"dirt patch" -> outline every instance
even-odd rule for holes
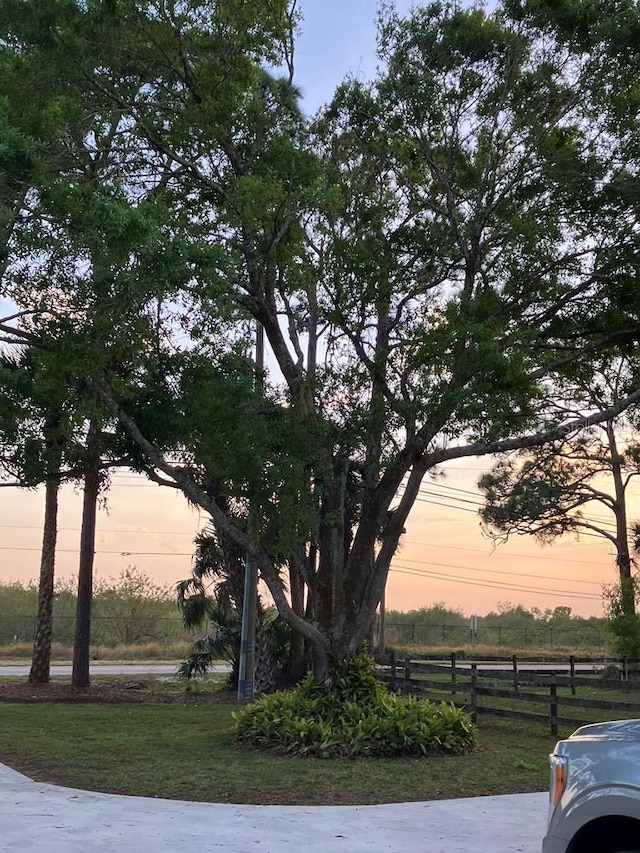
[[[6,682],[0,679],[0,702],[11,703],[38,703],[47,702],[70,703],[125,704],[156,703],[192,703],[196,704],[211,703],[232,703],[237,700],[234,692],[227,690],[181,689],[163,687],[162,682],[141,679],[139,680],[126,680],[102,681],[85,689],[77,688],[65,683],[53,682],[42,685],[33,685],[26,682]]]

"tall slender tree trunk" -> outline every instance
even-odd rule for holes
[[[45,494],[45,509],[40,567],[37,621],[33,647],[31,667],[28,680],[35,685],[49,683],[52,639],[55,557],[57,530],[59,479],[51,478],[46,481]]]
[[[86,465],[84,477],[83,511],[80,544],[75,636],[72,675],[72,683],[74,687],[84,688],[89,686],[89,673],[93,576],[97,506],[100,484],[100,456],[99,431],[96,422],[92,421],[89,427],[86,452]]]
[[[609,421],[606,425],[606,431],[608,440],[615,494],[614,511],[616,526],[616,560],[619,574],[622,609],[625,616],[635,616],[635,591],[632,574],[632,561],[630,551],[626,507],[626,488],[620,455],[618,451],[613,422]]]

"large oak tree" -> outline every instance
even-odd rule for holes
[[[121,233],[125,254],[83,255],[84,291],[76,286],[77,263],[66,293],[74,312],[92,312],[92,288],[101,283],[103,317],[137,342],[116,364],[81,322],[62,336],[71,371],[139,445],[152,475],[170,481],[209,513],[218,529],[254,555],[279,611],[312,648],[316,676],[323,677],[331,660],[352,655],[365,637],[421,481],[434,467],[450,459],[535,446],[564,436],[575,424],[550,416],[551,392],[572,365],[635,343],[640,333],[637,276],[637,126],[632,83],[638,50],[617,36],[621,4],[599,3],[601,25],[592,36],[587,25],[592,4],[574,2],[571,21],[538,3],[510,2],[492,14],[447,3],[430,4],[404,19],[385,7],[380,19],[380,76],[370,85],[347,80],[311,126],[300,112],[294,77],[295,14],[285,2],[47,2],[36,21],[20,4],[3,0],[0,12],[23,56],[55,66],[92,122],[76,136],[88,149],[112,126],[119,142],[102,226],[93,211],[89,230],[68,204],[67,217],[75,227],[72,249]],[[53,196],[42,188],[41,201],[64,235],[70,225],[58,208],[65,181],[84,204],[96,185],[71,181],[67,171]],[[266,374],[257,382],[249,359],[251,328],[263,328],[269,351]],[[581,412],[585,424],[608,420],[640,397],[634,387],[609,409]],[[161,422],[174,437],[174,453],[168,457],[155,439]],[[131,242],[130,222],[140,227],[142,208],[156,225]],[[152,304],[165,306],[158,323],[134,323]],[[230,502],[252,522],[239,528],[224,508]],[[289,598],[284,566],[307,593]],[[26,307],[30,293],[16,286],[12,296]],[[622,95],[609,99],[613,67]],[[623,17],[637,26],[638,12],[630,2]]]

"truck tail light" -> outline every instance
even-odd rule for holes
[[[568,771],[568,763],[566,758],[553,754],[550,757],[550,782],[549,805],[549,821],[566,788]]]

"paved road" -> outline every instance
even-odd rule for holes
[[[93,675],[160,675],[169,676],[176,673],[177,664],[92,664],[89,671]],[[518,664],[518,672],[537,671],[543,672],[548,671],[569,673],[570,668],[568,663],[532,663],[524,662]],[[0,677],[7,676],[28,676],[30,666],[6,665],[0,665]],[[478,668],[483,670],[512,671],[512,663],[479,663]],[[51,670],[51,676],[64,676],[71,675],[72,669],[71,665],[52,665]],[[577,664],[575,668],[576,673],[593,673],[597,668],[590,664]],[[229,671],[229,666],[225,664],[218,664],[211,667],[211,672],[218,673],[224,673]],[[462,661],[458,661],[456,665],[458,669],[470,669],[471,663]],[[438,662],[445,670],[450,666],[444,662]],[[402,663],[399,659],[397,667],[402,667]]]
[[[550,663],[522,662],[518,661],[517,668],[519,672],[525,672],[529,671],[540,672],[561,672],[569,674],[571,668],[569,663],[561,661]],[[486,663],[478,662],[477,666],[479,670],[504,671],[512,671],[513,667],[512,663]],[[601,669],[605,665],[583,664],[575,663],[575,673],[592,673]],[[471,669],[471,662],[465,661],[456,661],[456,667],[460,669]],[[439,664],[448,669],[450,668],[450,664],[444,662]],[[401,666],[400,660],[397,665]]]
[[[146,675],[162,675],[166,676],[175,675],[177,668],[176,664],[95,664],[90,666],[90,674],[95,676],[102,675],[129,675],[133,676]],[[1,665],[0,670],[0,677],[7,676],[28,676],[30,666],[8,665]],[[53,676],[65,676],[72,674],[72,665],[52,665],[49,673]],[[229,667],[225,664],[216,664],[211,668],[211,672],[223,673],[228,671]]]

